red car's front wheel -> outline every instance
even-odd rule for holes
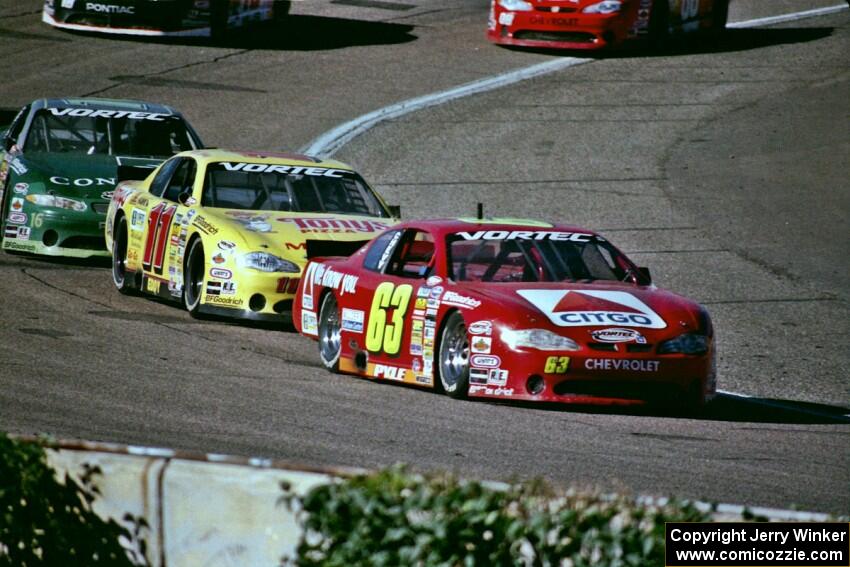
[[[462,315],[455,310],[445,320],[440,339],[438,368],[440,384],[444,392],[451,397],[459,399],[466,397],[469,389],[469,341],[466,327]]]

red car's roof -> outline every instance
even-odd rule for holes
[[[536,231],[552,231],[575,232],[596,235],[595,231],[572,225],[558,224],[526,219],[491,218],[477,219],[471,217],[467,218],[444,219],[411,220],[402,222],[392,228],[420,228],[429,232],[442,234],[483,230],[492,231]]]

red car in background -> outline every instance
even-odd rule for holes
[[[723,30],[728,16],[729,0],[491,0],[488,28],[488,38],[497,44],[513,46],[573,49],[600,49],[620,44],[628,38],[646,37],[659,46],[669,34],[707,29]]]
[[[528,401],[626,404],[659,401],[699,407],[716,395],[715,352],[712,323],[706,310],[696,302],[652,286],[648,270],[637,266],[599,234],[581,228],[530,221],[461,219],[405,222],[387,230],[350,257],[316,258],[308,263],[294,300],[293,320],[299,332],[318,341],[321,361],[329,370],[432,388],[456,398],[477,397]]]

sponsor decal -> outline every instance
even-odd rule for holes
[[[18,194],[26,195],[28,191],[29,185],[28,183],[16,183],[14,186],[14,192]]]
[[[502,387],[493,388],[481,385],[471,385],[469,391],[470,394],[481,394],[493,396],[499,396],[510,397],[514,395],[514,388],[500,388]]]
[[[419,359],[418,358],[414,358],[411,364],[412,370],[416,373],[420,372],[421,368],[421,363]]]
[[[268,221],[269,215],[259,215],[251,213],[235,212],[231,211],[226,213],[227,215],[232,217],[243,226],[244,229],[252,232],[265,233],[273,233],[272,226]]]
[[[492,331],[492,322],[482,320],[470,324],[468,328],[468,332],[473,335],[491,335]]]
[[[242,163],[220,162],[226,171],[240,171],[250,173],[277,173],[289,175],[304,175],[322,177],[343,178],[346,174],[351,176],[351,173],[344,170],[326,168],[255,163]]]
[[[209,281],[207,283],[206,292],[208,296],[231,295],[235,295],[237,290],[237,284],[234,282]]]
[[[470,361],[472,366],[482,368],[497,368],[501,366],[501,359],[495,355],[490,355],[478,354],[471,356]]]
[[[114,192],[115,191],[106,191],[101,193],[101,198],[105,200],[111,200],[113,196]]]
[[[317,318],[315,313],[311,311],[302,311],[302,333],[312,335],[317,335]]]
[[[228,251],[233,250],[236,246],[235,242],[224,240],[220,240],[217,245],[219,249],[220,250],[224,251]]]
[[[399,381],[404,381],[406,377],[406,371],[405,369],[387,365],[379,364],[375,364],[373,376],[377,378],[382,378]]]
[[[219,253],[212,257],[212,261],[216,264],[220,264],[225,263],[227,259],[220,253]]]
[[[19,212],[23,210],[24,204],[24,198],[14,197],[11,199],[10,210]]]
[[[439,276],[434,275],[436,276],[430,276],[430,277],[426,279],[426,286],[432,287],[437,286],[442,283],[443,279]]]
[[[589,242],[593,240],[594,236],[593,234],[552,231],[514,231],[492,230],[490,231],[462,232],[456,233],[460,238],[466,240],[547,240],[558,241]]]
[[[541,311],[556,325],[565,327],[582,326],[620,325],[626,327],[643,327],[657,329],[666,328],[666,322],[646,304],[630,293],[618,291],[590,290],[518,290],[517,293]]]
[[[364,328],[365,312],[361,310],[342,308],[342,318],[341,325],[343,330],[359,333],[362,333]]]
[[[508,377],[509,374],[507,370],[499,369],[490,369],[487,381],[488,385],[497,386],[506,386]]]
[[[416,374],[415,379],[417,383],[426,384],[431,384],[432,382],[431,378],[427,375],[424,375]]]
[[[389,228],[389,224],[380,221],[366,220],[342,219],[332,217],[322,218],[308,218],[285,217],[276,219],[280,221],[293,223],[302,233],[370,233],[382,231]],[[388,252],[392,250],[393,245],[401,235],[400,231],[397,236],[393,238],[391,245],[387,247]]]
[[[445,289],[441,286],[437,286],[432,288],[429,296],[432,299],[438,299],[443,292],[444,290]]]
[[[32,244],[22,244],[17,242],[13,240],[5,240],[3,244],[3,248],[8,249],[21,251],[26,252],[36,252],[36,245]]]
[[[145,278],[145,289],[149,292],[155,294],[159,294],[161,286],[161,281],[150,278]]]
[[[434,339],[435,335],[436,329],[434,325],[427,325],[424,330],[424,334],[425,338],[430,339]]]
[[[8,226],[8,224],[4,229],[4,238],[17,238],[18,234],[18,229],[23,227]]]
[[[596,330],[591,332],[592,337],[596,342],[613,343],[634,342],[642,344],[646,344],[646,340],[641,333],[633,329],[619,328],[607,328],[609,329]]]
[[[471,368],[469,370],[469,384],[479,384],[486,385],[488,381],[490,371],[485,369]]]
[[[302,297],[302,308],[310,310],[314,309],[313,297],[310,295],[303,294]]]
[[[435,299],[430,298],[426,300],[426,308],[435,308],[433,309],[439,308],[441,302],[437,299]]]
[[[20,240],[29,240],[31,233],[31,227],[22,226],[17,228],[17,238]]]
[[[87,2],[85,10],[95,12],[113,14],[135,15],[135,7],[131,6],[123,6],[104,4],[99,3]]]
[[[144,229],[146,217],[146,213],[144,210],[133,207],[131,215],[130,228],[134,231],[141,231]]]
[[[360,277],[336,271],[321,264],[314,263],[310,265],[305,277],[310,288],[310,295],[313,295],[312,290],[313,286],[318,285],[338,291],[342,297],[346,294],[355,294],[357,290],[356,287]]]
[[[420,343],[415,343],[411,342],[410,349],[410,354],[413,355],[418,356],[423,354],[423,345]]]
[[[511,26],[513,23],[515,15],[513,12],[503,12],[499,14],[499,24],[507,26]]]
[[[19,212],[10,212],[8,216],[8,222],[14,224],[26,224],[28,220],[27,214]]]
[[[417,298],[415,302],[414,307],[415,309],[419,309],[421,310],[427,308],[428,302],[430,300],[428,300],[424,298]]]
[[[492,338],[479,336],[472,339],[471,344],[471,351],[474,353],[490,354],[491,350]]]
[[[60,176],[54,176],[49,178],[50,182],[57,185],[82,187],[99,186],[108,185],[106,186],[111,186],[115,185],[115,178],[80,178],[72,179]]]
[[[423,373],[428,376],[431,376],[433,371],[433,360],[431,359],[427,359],[423,358]]]
[[[198,216],[194,218],[194,226],[200,230],[208,234],[213,235],[217,234],[218,228],[213,225],[202,215],[198,215]]]
[[[134,120],[141,120],[162,121],[169,115],[165,114],[135,111],[113,110],[99,110],[88,108],[49,108],[48,110],[55,116],[89,117],[94,118],[100,117],[105,118],[126,118]]]
[[[596,359],[593,358],[585,360],[585,368],[589,370],[621,370],[639,372],[658,372],[660,365],[660,361],[654,360],[640,360],[618,359]]]
[[[426,320],[433,321],[431,322],[436,321],[437,311],[439,310],[435,309],[430,309],[430,308],[425,310],[425,316]]]
[[[417,293],[417,298],[428,298],[430,295],[430,290],[431,288],[423,286],[418,288]]]
[[[212,267],[209,272],[211,277],[226,280],[230,280],[232,277],[232,271],[222,268]]]
[[[28,169],[24,163],[17,157],[8,162],[9,166],[13,171],[19,175],[27,174]]]
[[[222,297],[220,296],[213,295],[206,297],[206,301],[213,304],[230,307],[241,307],[244,302],[241,298]]]
[[[454,306],[465,308],[476,308],[481,305],[481,301],[457,293],[452,291],[446,291],[442,298],[443,303]]]

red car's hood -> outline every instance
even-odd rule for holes
[[[524,327],[530,325],[556,330],[561,334],[581,338],[596,330],[608,328],[633,329],[649,338],[660,339],[700,329],[702,308],[695,302],[668,291],[651,286],[637,286],[615,282],[573,283],[542,283],[458,284],[456,289],[483,302],[478,310],[481,314],[490,313],[492,318],[513,326]]]

